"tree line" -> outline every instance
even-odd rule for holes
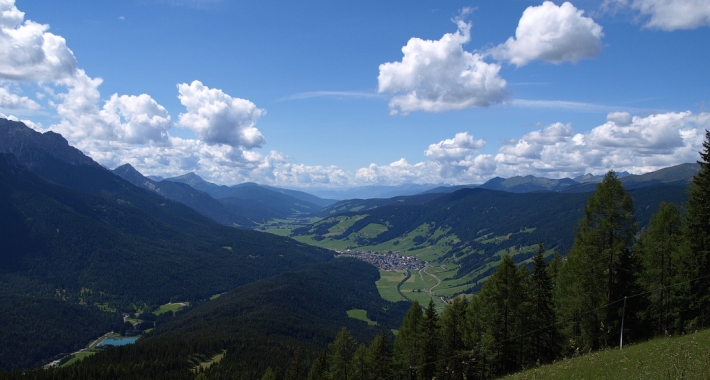
[[[706,132],[699,170],[689,187],[689,200],[680,210],[674,204],[662,203],[646,229],[638,231],[632,199],[614,172],[610,171],[589,198],[576,230],[572,248],[564,258],[556,251],[551,260],[544,260],[545,250],[541,242],[537,253],[527,265],[516,266],[510,256],[504,256],[496,271],[471,299],[455,298],[438,316],[432,300],[425,309],[415,301],[404,318],[391,347],[383,333],[368,345],[357,344],[344,328],[327,350],[311,364],[310,371],[300,378],[317,379],[472,379],[496,377],[558,360],[598,350],[616,348],[656,336],[680,335],[710,325],[710,132]],[[268,369],[263,379],[276,379],[276,374]],[[291,379],[287,371],[283,379]]]

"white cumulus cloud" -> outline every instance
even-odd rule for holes
[[[541,6],[529,6],[523,13],[515,33],[515,37],[511,37],[504,43],[490,50],[490,54],[495,58],[501,60],[507,60],[519,67],[527,65],[530,61],[539,60],[555,63],[560,63],[566,61],[576,62],[582,59],[595,57],[601,50],[602,27],[596,23],[591,18],[583,16],[583,12],[567,1],[560,6],[546,0]]]
[[[100,107],[101,98],[98,88],[102,82],[102,78],[91,78],[80,69],[74,77],[63,80],[62,83],[68,87],[68,92],[55,95],[61,101],[57,106],[57,112],[64,119],[58,124],[51,126],[52,129],[66,137],[71,142],[87,139],[106,140],[134,144],[167,143],[167,132],[172,124],[167,110],[145,93],[138,96],[119,95],[115,94]]]
[[[12,93],[6,88],[0,86],[0,108],[7,109],[22,109],[35,110],[40,108],[39,104],[32,100],[27,97],[17,95]]]
[[[48,32],[49,27],[29,20],[23,22],[25,14],[17,9],[13,0],[0,0],[0,78],[5,79],[23,81],[53,81],[62,79],[73,75],[77,68],[76,59],[63,38]]]
[[[400,112],[404,114],[415,111],[441,112],[479,106],[488,106],[502,101],[506,96],[506,81],[499,76],[500,65],[485,62],[481,54],[465,51],[462,46],[469,41],[471,24],[459,19],[455,19],[458,29],[455,33],[448,33],[438,40],[425,40],[412,37],[402,49],[403,57],[401,61],[384,63],[379,66],[378,93],[395,93],[389,104],[392,113]]]
[[[637,12],[647,20],[644,26],[648,28],[658,29],[666,31],[671,31],[681,29],[693,29],[704,26],[710,25],[710,3],[706,0],[607,0],[603,3],[605,8],[629,8]]]
[[[266,112],[262,109],[257,108],[255,104],[248,100],[232,97],[217,89],[208,88],[198,81],[194,81],[189,85],[185,83],[178,85],[179,99],[186,108],[188,112],[179,115],[179,124],[195,132],[200,139],[210,144],[225,144],[236,147],[242,147],[247,149],[264,146],[266,140],[255,126],[256,120]]]

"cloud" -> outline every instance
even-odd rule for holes
[[[210,89],[198,81],[194,81],[189,85],[185,83],[178,85],[179,99],[186,108],[188,113],[179,114],[179,125],[194,131],[199,138],[209,144],[225,144],[235,147],[242,147],[248,149],[264,146],[266,140],[254,125],[260,116],[265,115],[265,110],[257,108],[255,104],[245,99],[233,98],[218,89]]]
[[[0,108],[5,109],[20,109],[35,110],[40,108],[39,104],[32,100],[26,97],[10,93],[7,88],[0,87]]]
[[[485,141],[481,139],[476,140],[466,132],[457,133],[453,139],[446,139],[435,144],[431,144],[425,152],[425,155],[430,158],[439,161],[459,161],[471,155],[476,150],[483,148],[485,145]]]
[[[166,109],[146,94],[136,96],[120,95],[114,94],[100,109],[99,104],[101,100],[98,88],[102,82],[102,78],[90,78],[83,70],[79,69],[74,77],[63,80],[62,84],[68,87],[68,92],[55,95],[60,101],[57,107],[57,113],[63,118],[60,123],[50,127],[73,142],[88,139],[112,141],[134,144],[167,143],[167,131],[172,125],[169,114]]]
[[[603,5],[603,8],[628,8],[637,11],[643,16],[648,19],[643,27],[668,31],[672,31],[680,29],[693,29],[704,26],[710,25],[710,2],[703,0],[606,0]]]
[[[504,43],[490,50],[489,53],[495,58],[501,60],[507,60],[519,67],[527,65],[530,61],[539,60],[555,63],[567,61],[575,63],[580,60],[595,57],[601,50],[602,27],[589,18],[583,16],[584,11],[576,9],[571,3],[565,2],[560,7],[549,1],[545,1],[541,6],[529,6],[523,13],[516,30],[515,37],[511,37]]]
[[[551,178],[573,177],[587,173],[602,174],[609,170],[626,171],[639,174],[686,162],[693,162],[698,159],[698,153],[701,149],[706,129],[710,129],[710,113],[679,112],[658,114],[645,117],[633,116],[629,121],[628,114],[613,113],[608,115],[608,121],[584,133],[576,133],[570,124],[554,123],[541,129],[530,132],[501,146],[495,154],[477,154],[473,148],[460,150],[456,148],[468,145],[474,140],[465,132],[430,146],[426,153],[430,160],[412,164],[403,159],[381,166],[372,164],[357,171],[353,182],[360,184],[398,184],[406,182],[463,184],[482,183],[494,176],[509,177],[520,175],[533,175]],[[474,147],[483,145],[477,142]]]
[[[615,124],[621,126],[625,126],[631,124],[632,120],[632,116],[630,113],[626,112],[612,112],[607,115],[607,121]]]
[[[481,54],[468,52],[463,49],[463,44],[469,42],[471,25],[458,18],[454,20],[459,29],[454,33],[447,33],[439,40],[424,40],[412,37],[402,49],[403,57],[401,61],[384,63],[379,66],[378,93],[392,93],[396,94],[391,100],[389,106],[392,114],[400,113],[405,114],[415,111],[442,112],[480,106],[488,106],[503,101],[506,96],[506,81],[499,76],[500,65],[485,62]]]
[[[72,76],[77,69],[77,62],[72,52],[66,45],[65,39],[48,32],[49,26],[40,24],[28,20],[23,23],[24,13],[18,10],[14,4],[14,0],[0,0],[0,79],[23,81],[55,81]]]

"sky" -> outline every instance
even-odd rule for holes
[[[145,175],[168,177],[194,172],[209,181],[227,185],[252,182],[296,189],[341,188],[373,185],[482,183],[491,178],[530,175],[553,178],[626,171],[638,174],[697,160],[710,120],[710,4],[707,0],[582,0],[573,2],[509,0],[491,1],[380,0],[279,2],[268,0],[180,0],[52,1],[0,0],[0,116],[22,121],[39,132],[54,131],[108,169],[128,163]]]

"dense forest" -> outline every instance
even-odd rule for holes
[[[367,263],[351,258],[341,258],[329,262],[316,264],[255,282],[226,293],[211,301],[202,303],[163,322],[144,338],[134,345],[109,349],[68,367],[35,371],[10,373],[0,378],[45,379],[195,379],[193,370],[199,362],[224,352],[226,353],[219,363],[205,371],[204,375],[214,379],[243,379],[259,378],[268,367],[279,373],[287,371],[290,365],[305,375],[308,369],[306,364],[318,357],[344,325],[358,339],[366,342],[385,330],[386,342],[392,339],[390,330],[396,328],[411,304],[405,302],[394,303],[383,300],[376,289],[375,282],[379,276],[378,270]],[[366,310],[368,319],[377,324],[372,326],[363,321],[348,317],[347,312],[350,308]],[[294,363],[289,364],[289,357],[294,357]]]

